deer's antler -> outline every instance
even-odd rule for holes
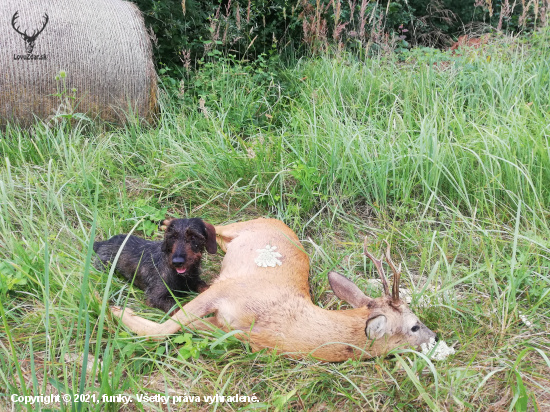
[[[16,27],[16,20],[18,19],[19,15],[18,16],[18,11],[16,11],[13,16],[12,19],[12,26],[17,33],[23,36],[27,36],[26,31],[24,33],[20,31],[19,32],[19,27]]]
[[[387,246],[386,253],[386,258],[387,262],[392,270],[394,277],[392,288],[392,299],[394,303],[398,303],[400,301],[399,294],[399,288],[401,272],[401,263],[397,269],[391,258],[390,249],[390,245],[387,240],[384,240]]]
[[[33,32],[33,35],[29,37],[34,38],[36,38],[45,28],[49,20],[49,17],[45,12],[44,16],[44,20],[43,27],[39,30],[37,32]]]
[[[369,252],[367,248],[368,240],[368,236],[365,236],[364,245],[364,254],[373,262],[376,267],[381,279],[382,284],[384,289],[385,296],[389,296],[389,289],[382,264],[382,259],[383,255],[380,259],[377,259]]]
[[[19,17],[18,11],[16,11],[13,16],[12,19],[12,26],[17,33],[21,35],[27,40],[31,41],[37,38],[40,33],[44,30],[46,26],[49,21],[49,17],[46,12],[44,15],[44,20],[42,28],[38,30],[33,31],[33,34],[29,36],[26,30],[23,32],[20,31],[19,26],[16,27],[16,22]]]

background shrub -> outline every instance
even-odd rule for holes
[[[202,59],[215,61],[221,56],[233,58],[244,62],[275,50],[285,58],[326,51],[330,47],[370,53],[382,50],[399,51],[414,46],[447,47],[462,33],[478,36],[489,31],[526,31],[547,23],[547,8],[545,1],[537,0],[523,3],[506,0],[471,0],[458,2],[451,0],[401,0],[389,1],[347,0],[220,0],[212,2],[203,0],[133,0],[142,11],[155,43],[155,55],[158,67],[165,70],[161,74],[180,78],[182,73],[196,67]]]

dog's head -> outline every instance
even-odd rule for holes
[[[165,234],[162,246],[162,251],[167,256],[168,262],[179,274],[184,275],[189,269],[197,269],[200,264],[203,252],[205,248],[211,255],[217,252],[216,235],[214,226],[198,218],[191,219],[178,219],[166,220],[162,222],[162,227],[165,227]]]

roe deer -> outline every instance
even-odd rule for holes
[[[378,356],[400,346],[412,346],[417,347],[435,337],[434,333],[423,324],[399,297],[399,271],[392,262],[387,243],[386,258],[395,276],[391,296],[382,265],[382,259],[377,259],[367,251],[367,239],[365,239],[364,252],[374,263],[380,275],[385,292],[384,296],[375,299],[367,297],[354,283],[336,272],[329,272],[329,284],[337,296],[355,307],[349,310],[325,310],[313,304],[308,290],[309,260],[295,233],[280,220],[261,219],[215,227],[218,244],[226,253],[221,266],[221,273],[208,289],[188,303],[170,319],[161,324],[134,315],[131,309],[111,308],[112,313],[121,319],[128,328],[139,335],[161,338],[179,331],[183,325],[198,329],[208,329],[214,326],[224,330],[237,329],[243,331],[237,338],[249,341],[253,351],[273,347],[291,357],[303,357],[309,354],[318,359],[333,362]],[[200,319],[211,313],[213,317]]]
[[[487,44],[491,34],[486,34],[478,38],[475,38],[471,37],[471,38],[467,35],[460,36],[457,41],[450,48],[451,54],[453,55],[457,54],[459,47],[468,48],[472,48],[477,49]]]

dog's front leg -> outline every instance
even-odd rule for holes
[[[124,311],[120,308],[115,306],[111,307],[112,314],[117,317],[132,331],[140,336],[147,336],[157,340],[161,340],[172,334],[176,333],[181,330],[181,327],[216,311],[215,300],[215,294],[211,288],[188,303],[167,321],[161,324],[143,318],[134,314],[132,310],[127,307]]]

